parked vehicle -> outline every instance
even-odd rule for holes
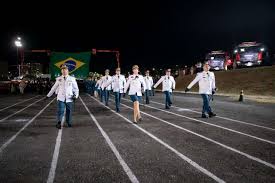
[[[206,55],[206,61],[209,63],[211,70],[217,70],[232,69],[233,67],[233,61],[230,57],[228,53],[221,50],[217,51],[212,51]]]
[[[255,42],[244,42],[235,47],[234,52],[234,61],[237,67],[237,68],[242,67],[258,66],[263,65],[271,65],[271,63],[267,47],[264,44]]]

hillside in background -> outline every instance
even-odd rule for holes
[[[267,96],[275,96],[275,66],[271,66],[269,67],[263,67],[249,68],[239,69],[227,71],[219,71],[215,72],[216,79],[216,83],[219,93],[228,94],[232,95],[233,94],[239,94],[242,89],[246,95]],[[187,75],[183,77],[177,77],[176,80],[177,83],[176,90],[183,91],[188,85],[195,77],[197,75]],[[192,88],[191,92],[192,91],[197,92],[198,90],[198,84]]]

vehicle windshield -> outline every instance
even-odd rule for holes
[[[239,50],[242,52],[259,52],[260,51],[260,47],[258,46],[253,46],[249,47],[239,47]],[[244,51],[241,50],[244,49]]]
[[[213,59],[224,59],[225,57],[225,55],[223,54],[210,54],[209,57],[210,60],[212,56],[213,57],[215,58]]]

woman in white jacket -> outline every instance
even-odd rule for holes
[[[141,103],[142,93],[145,92],[146,88],[143,76],[138,74],[139,72],[139,67],[136,65],[135,64],[132,68],[133,74],[129,76],[129,77],[126,84],[124,89],[124,93],[126,93],[128,89],[129,88],[130,88],[129,91],[128,95],[129,95],[134,105],[134,124],[137,124],[137,121],[141,121],[141,116],[139,106],[140,101]]]

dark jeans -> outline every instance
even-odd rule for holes
[[[119,92],[114,92],[115,100],[116,107],[116,111],[118,112],[121,110],[119,110],[121,98],[121,93]]]
[[[110,91],[105,89],[103,92],[103,94],[106,107],[108,104],[109,99]]]
[[[89,94],[92,96],[94,96],[95,87],[93,85],[91,88],[91,92]]]
[[[149,96],[152,96],[152,94],[151,90],[145,90],[145,91],[146,104],[149,104]]]
[[[100,99],[101,103],[103,100],[103,93],[102,95],[103,91],[101,89],[97,89],[98,93],[98,95]]]
[[[65,107],[66,109],[66,122],[67,124],[71,124],[72,122],[72,114],[73,106],[73,102],[68,102],[68,103],[60,101],[58,101],[58,121],[60,121],[61,122],[64,115]]]
[[[155,96],[155,90],[156,89],[152,88],[152,96]]]
[[[210,95],[206,94],[201,94],[203,101],[203,107],[202,112],[203,114],[208,113],[208,115],[211,111],[212,112],[211,108],[209,104],[210,104],[210,98],[211,100]]]
[[[164,91],[165,97],[166,95],[165,103],[165,107],[168,108],[170,107],[172,103],[171,100],[171,92],[167,91]]]

